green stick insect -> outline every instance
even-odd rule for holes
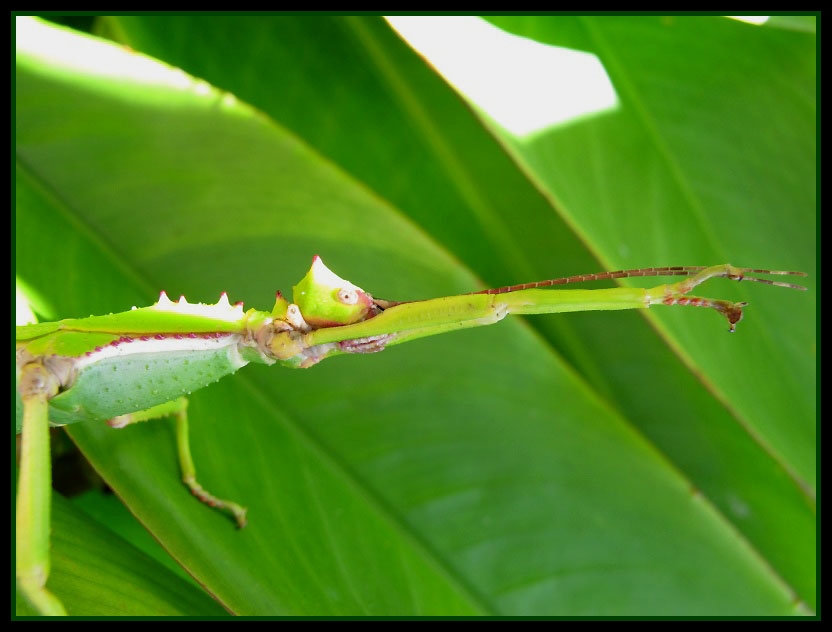
[[[754,274],[806,276],[802,273],[742,268],[730,266],[648,268],[569,277],[422,301],[400,302],[380,300],[335,274],[316,256],[307,275],[294,287],[292,304],[278,293],[272,311],[243,310],[242,304],[231,305],[224,293],[215,306],[170,301],[163,292],[155,305],[122,313],[17,327],[17,432],[22,432],[17,511],[16,573],[18,589],[36,611],[46,615],[66,614],[63,604],[46,588],[49,571],[49,522],[51,491],[48,427],[86,421],[104,421],[116,428],[159,417],[174,416],[182,480],[199,500],[230,515],[242,529],[246,523],[246,509],[235,502],[215,497],[198,483],[189,445],[186,395],[235,372],[250,362],[306,369],[331,356],[347,353],[374,353],[392,345],[440,333],[495,323],[509,314],[538,314],[577,311],[647,308],[653,305],[684,305],[714,308],[728,319],[731,332],[742,317],[744,304],[689,295],[695,287],[716,276],[804,290],[802,286],[750,276]],[[647,276],[686,276],[682,281],[648,288],[618,288],[587,290],[552,290],[552,286],[588,281]]]

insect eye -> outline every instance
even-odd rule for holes
[[[358,295],[356,291],[351,289],[339,289],[337,293],[337,298],[340,303],[347,305],[355,305],[358,301]]]

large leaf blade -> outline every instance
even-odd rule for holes
[[[262,523],[250,533],[234,534],[223,519],[194,504],[176,481],[175,463],[164,423],[119,432],[79,427],[76,434],[128,502],[189,568],[194,568],[219,598],[239,613],[578,612],[597,598],[567,599],[554,587],[580,586],[580,578],[568,572],[569,583],[552,579],[553,568],[569,569],[561,541],[596,543],[574,547],[577,558],[615,560],[632,573],[647,519],[672,528],[691,522],[688,542],[703,540],[729,561],[725,583],[709,583],[717,566],[690,547],[683,559],[700,567],[692,594],[685,598],[671,585],[659,603],[687,610],[788,611],[788,597],[777,579],[710,509],[690,500],[680,478],[525,328],[505,323],[491,332],[471,332],[452,340],[428,341],[376,357],[340,359],[303,373],[252,370],[236,378],[242,390],[224,384],[194,397],[193,415],[210,421],[193,439],[205,485],[250,504]],[[405,287],[428,295],[469,289],[475,280],[423,234],[268,121],[231,107],[215,116],[196,102],[179,112],[147,111],[83,83],[74,113],[77,139],[50,140],[57,150],[70,147],[86,161],[69,169],[66,158],[24,141],[41,124],[28,117],[19,128],[19,157],[68,204],[61,212],[79,215],[146,286],[159,286],[206,300],[233,286],[245,297],[262,296],[297,279],[300,271],[280,270],[280,262],[302,259],[322,242],[342,261],[332,267],[370,289]],[[659,606],[620,594],[620,581],[610,573],[589,573],[611,613]],[[129,147],[151,189],[153,204],[107,191],[137,191],[135,173],[121,165],[108,145]],[[612,502],[605,486],[578,475],[588,462],[598,467],[599,482],[620,479],[620,472],[634,472],[619,502]],[[652,561],[636,585],[651,585],[680,567]],[[50,96],[65,102],[78,87],[33,81],[39,90],[54,90]],[[665,560],[677,543],[666,535],[652,548],[651,560]],[[554,507],[572,507],[576,517],[598,515],[586,525],[561,519]],[[615,542],[600,542],[611,515],[619,519]],[[756,588],[738,602],[728,586],[740,582]],[[521,451],[500,456],[507,436],[516,436]],[[484,548],[471,545],[464,537],[481,525]],[[372,569],[357,567],[353,547],[377,564]],[[659,486],[656,497],[644,498],[640,488],[646,480]],[[112,119],[105,136],[94,118],[102,110]],[[339,534],[327,512],[348,516]],[[235,202],[241,210],[233,222],[223,221]],[[256,278],[252,271],[262,269],[281,278]],[[136,126],[127,139],[120,130],[126,121]],[[42,258],[25,266],[49,271]],[[543,547],[543,555],[529,556],[531,543]],[[424,401],[445,392],[436,408]],[[380,253],[390,268],[378,269]],[[50,232],[49,223],[31,230]],[[126,80],[123,95],[135,90]],[[506,571],[506,560],[521,560]],[[361,221],[360,236],[350,229]]]

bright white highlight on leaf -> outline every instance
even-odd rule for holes
[[[761,25],[768,21],[769,16],[727,16],[733,19],[752,24]]]
[[[75,32],[62,30],[46,25],[31,17],[17,15],[15,23],[15,34],[18,51],[24,51],[57,65],[83,69],[87,72],[103,77],[129,78],[142,82],[157,85],[165,85],[183,90],[194,89],[195,79],[181,70],[163,64],[158,61],[124,48],[120,48],[106,44],[101,41]],[[205,91],[210,92],[209,85],[205,83]]]
[[[16,325],[24,325],[37,323],[37,319],[34,314],[30,306],[27,295],[19,288],[16,288]]]
[[[618,102],[614,88],[605,70],[595,55],[540,43],[504,32],[478,17],[464,16],[397,16],[385,18],[412,47],[422,55],[464,96],[508,131],[520,137],[590,114],[615,108]]]
[[[25,325],[40,322],[36,314],[39,314],[44,320],[55,320],[56,316],[55,310],[51,303],[47,300],[32,286],[19,276],[16,276],[16,325]]]

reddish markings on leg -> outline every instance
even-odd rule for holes
[[[743,308],[748,304],[744,302],[735,303],[730,301],[718,299],[710,299],[701,297],[680,295],[681,294],[668,294],[662,300],[662,304],[669,306],[675,305],[710,308],[714,309],[724,316],[729,322],[729,331],[734,333],[736,324],[743,318]]]
[[[711,303],[715,302],[711,299],[707,299],[699,297],[678,296],[670,295],[663,299],[663,304],[670,306],[675,305],[705,307],[714,307]]]
[[[508,286],[474,292],[469,294],[499,294],[528,289],[536,289],[568,284],[624,278],[667,276],[691,276],[700,272],[706,268],[702,266],[673,266],[667,267],[645,268],[586,274]]]
[[[235,503],[217,498],[208,492],[191,476],[183,476],[183,482],[197,499],[210,507],[224,511],[233,516],[239,528],[245,527],[247,523],[246,515],[247,510]]]

